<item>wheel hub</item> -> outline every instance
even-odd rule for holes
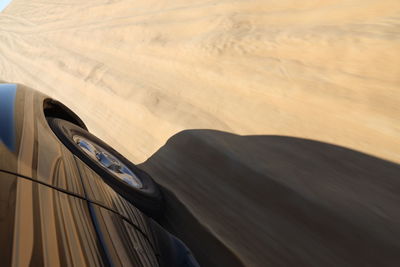
[[[78,135],[74,135],[73,138],[74,141],[82,151],[90,157],[97,162],[110,173],[121,180],[127,183],[131,186],[138,189],[144,187],[140,179],[124,164],[116,157],[111,153],[102,147],[84,137]]]

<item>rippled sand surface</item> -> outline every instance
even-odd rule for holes
[[[7,81],[20,82],[38,89],[67,103],[87,121],[90,128],[136,161],[143,161],[153,153],[171,136],[181,130],[196,128],[218,129],[238,134],[275,134],[302,137],[341,145],[399,162],[400,156],[400,4],[398,0],[340,1],[336,0],[274,1],[159,1],[105,1],[97,0],[81,1],[63,0],[57,1],[15,0],[0,16],[0,78]]]
[[[394,162],[400,163],[400,0],[288,0],[274,1],[160,0],[83,0],[13,0],[10,6],[0,13],[0,80],[22,83],[59,99],[79,114],[94,133],[115,147],[134,162],[143,162],[159,150],[171,136],[188,129],[213,129],[240,135],[280,135],[310,139],[341,146]],[[250,248],[241,258],[247,263],[254,264]],[[230,244],[240,252],[245,250],[230,240]],[[198,174],[202,171],[192,166],[191,172]],[[218,145],[223,146],[223,139],[215,138]],[[174,166],[176,160],[171,158],[167,165]],[[229,234],[218,233],[229,241]]]

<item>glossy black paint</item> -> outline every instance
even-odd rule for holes
[[[0,108],[2,112],[0,150],[0,252],[1,266],[178,266],[175,256],[166,257],[165,246],[176,239],[156,224],[132,204],[118,194],[99,176],[64,146],[53,133],[46,120],[43,108],[49,103],[56,103],[47,96],[21,85],[12,86],[0,84],[0,103],[8,103]],[[83,123],[72,111],[68,110],[64,114],[72,121],[84,128]],[[172,242],[176,254],[188,254],[187,248]],[[196,261],[186,266],[197,266]]]

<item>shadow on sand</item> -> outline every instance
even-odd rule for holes
[[[165,188],[167,207],[165,218],[160,223],[187,242],[203,266],[239,266],[244,264],[254,266],[400,266],[400,166],[396,164],[358,152],[334,145],[303,139],[279,136],[241,136],[213,130],[187,130],[174,135],[160,150],[139,166],[152,175],[157,182]]]

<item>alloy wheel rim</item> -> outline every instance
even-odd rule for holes
[[[123,181],[132,187],[139,189],[143,188],[143,185],[140,179],[123,163],[115,156],[112,153],[88,139],[82,136],[78,135],[74,135],[73,140],[84,153],[94,160],[111,174]]]

